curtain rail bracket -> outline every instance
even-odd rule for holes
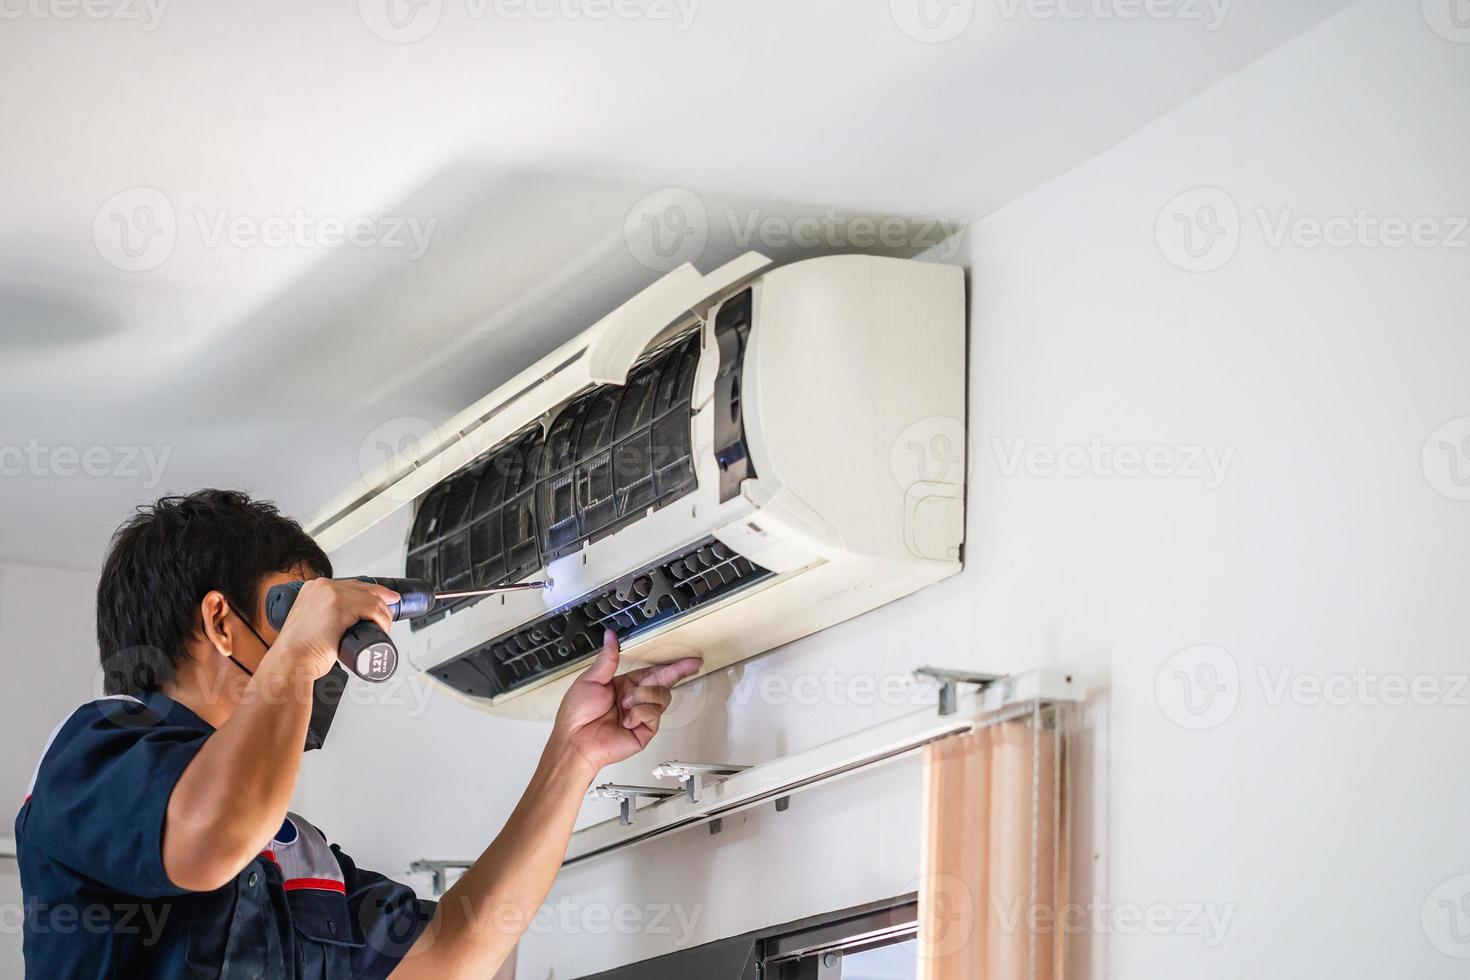
[[[443,895],[448,889],[447,873],[452,870],[468,870],[473,863],[468,860],[432,860],[420,859],[412,862],[407,870],[412,874],[426,874],[431,876],[432,890],[436,898]]]
[[[1009,675],[957,671],[931,666],[925,666],[914,669],[915,676],[939,683],[938,712],[940,716],[949,716],[956,712],[958,704],[958,684],[974,685],[978,691],[983,691],[998,681],[1005,679]]]
[[[617,799],[620,804],[619,823],[623,826],[631,826],[634,821],[637,799],[642,798],[658,800],[680,795],[683,791],[666,787],[627,785],[629,784],[605,783],[594,787],[589,792],[589,796],[607,799]]]
[[[749,766],[719,763],[710,763],[667,761],[655,767],[652,774],[657,778],[674,779],[681,783],[687,800],[692,803],[699,803],[702,788],[749,769]]]

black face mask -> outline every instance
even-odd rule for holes
[[[334,664],[328,673],[317,679],[313,684],[311,713],[303,752],[322,748],[341,699],[349,676],[347,671],[339,664]],[[267,650],[269,646],[251,624],[242,617],[238,617]],[[254,673],[232,655],[227,655],[231,662],[250,677]]]

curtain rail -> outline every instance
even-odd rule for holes
[[[1049,668],[996,680],[982,690],[958,693],[953,714],[941,715],[932,708],[917,711],[736,773],[702,788],[697,802],[676,795],[632,810],[633,823],[630,827],[614,817],[574,832],[563,866],[570,865],[678,830],[701,825],[909,754],[935,740],[1015,718],[1046,704],[1081,701],[1086,691],[1070,674]]]

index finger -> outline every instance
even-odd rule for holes
[[[398,592],[380,585],[353,580],[342,580],[342,584],[354,590],[364,591],[388,605],[400,601],[401,597]]]
[[[354,594],[347,598],[345,608],[349,609],[359,620],[368,620],[375,623],[385,632],[389,631],[394,617],[391,602],[397,602],[396,595],[392,591],[378,587],[370,587],[362,590],[352,590]],[[393,600],[384,599],[382,593],[396,596]]]
[[[704,663],[700,657],[686,657],[669,663],[642,668],[628,673],[625,680],[637,686],[652,685],[666,687],[671,687],[679,681],[697,673]]]

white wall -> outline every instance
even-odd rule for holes
[[[1108,935],[1099,952],[1108,976],[1462,976],[1464,967],[1429,943],[1420,919],[1432,889],[1470,867],[1463,826],[1470,790],[1463,779],[1466,703],[1399,707],[1354,695],[1342,706],[1274,696],[1282,670],[1324,679],[1360,670],[1455,687],[1466,671],[1463,589],[1470,571],[1470,506],[1441,495],[1443,457],[1425,474],[1420,450],[1441,422],[1470,414],[1470,251],[1462,228],[1457,248],[1269,247],[1256,211],[1312,216],[1465,216],[1470,207],[1463,163],[1470,151],[1470,48],[1435,35],[1415,3],[1364,2],[1277,51],[1104,155],[983,223],[973,241],[976,466],[970,576],[978,648],[1048,652],[1092,663],[1111,683],[1106,832],[1109,903],[1209,903],[1233,914],[1224,942],[1208,949],[1196,935]],[[1211,492],[1190,479],[1002,478],[991,440],[1022,437],[1054,447],[1088,442],[1095,435],[1114,445],[1195,444],[1236,449],[1226,483]],[[1181,272],[1157,246],[1155,218],[1175,195],[1201,185],[1225,190],[1241,214],[1239,251],[1215,272]],[[1212,715],[1189,715],[1175,685],[1176,651],[1208,642],[1229,651],[1215,657],[1225,686]],[[1443,929],[1445,909],[1430,902],[1431,923]],[[1174,722],[1220,724],[1194,732]]]
[[[1439,922],[1431,891],[1469,866],[1464,706],[1271,702],[1282,668],[1324,679],[1361,670],[1448,682],[1464,671],[1467,505],[1439,494],[1421,464],[1421,447],[1443,421],[1470,414],[1470,248],[1270,247],[1256,215],[1464,216],[1470,140],[1470,49],[1433,34],[1416,4],[1368,0],[1282,48],[1078,169],[979,224],[972,236],[972,470],[968,566],[963,574],[909,599],[684,689],[673,722],[648,754],[609,775],[640,781],[659,757],[762,762],[905,708],[859,703],[851,679],[900,673],[922,661],[1009,672],[1049,662],[1074,668],[1098,686],[1095,805],[1082,835],[1094,845],[1097,869],[1076,899],[1105,907],[1085,972],[1110,977],[1381,976],[1451,977],[1461,970],[1427,939],[1420,912]],[[917,874],[916,768],[907,763],[799,797],[785,815],[764,809],[731,821],[717,838],[697,829],[569,869],[556,886],[552,927],[523,944],[521,978],[569,977],[803,914],[903,892]],[[408,686],[400,704],[344,707],[329,750],[310,762],[302,807],[364,864],[393,872],[415,857],[469,857],[494,834],[529,771],[545,728],[481,715],[439,696],[417,711]],[[1218,488],[1192,476],[1006,475],[993,440],[1064,450],[1097,439],[1110,446],[1200,446],[1234,454]],[[1155,223],[1175,195],[1200,186],[1221,189],[1240,212],[1238,252],[1219,270],[1186,273],[1167,212],[1161,249]],[[840,697],[797,705],[747,697],[759,676],[816,677],[835,664]],[[1209,643],[1222,687],[1209,714],[1190,714],[1175,672],[1202,678],[1186,649]],[[693,925],[620,933],[596,918],[625,903],[647,910],[673,903]],[[402,530],[391,527],[338,558],[343,571],[371,571]],[[912,179],[965,161],[915,158]],[[1136,926],[1128,909],[1174,920],[1174,928]],[[1222,935],[1214,932],[1206,913],[1229,918]]]
[[[1468,506],[1439,495],[1421,467],[1421,446],[1443,421],[1470,413],[1470,249],[1269,246],[1257,214],[1447,216],[1467,213],[1464,161],[1470,157],[1470,49],[1433,34],[1416,4],[1363,3],[1282,48],[1094,160],[981,223],[972,233],[972,470],[968,566],[961,577],[682,692],[705,705],[618,775],[640,780],[655,755],[758,762],[869,722],[890,708],[729,702],[741,675],[899,672],[923,660],[1000,671],[1056,662],[1080,670],[1102,688],[1095,810],[1088,825],[1099,869],[1077,900],[1099,904],[1106,932],[1092,942],[1090,973],[1117,977],[1286,975],[1451,977],[1458,964],[1429,943],[1420,918],[1432,889],[1470,866],[1463,832],[1465,708],[1270,701],[1283,668],[1325,679],[1359,669],[1452,683],[1463,670]],[[802,914],[902,892],[917,873],[915,771],[911,763],[798,798],[788,814],[756,811],[713,838],[699,829],[567,870],[552,897],[578,906],[675,903],[698,917],[692,930],[621,935],[585,918],[524,943],[521,977],[571,976]],[[413,853],[471,854],[470,823],[488,836],[523,777],[537,729],[436,705],[420,725],[374,731],[373,742],[443,736],[433,780],[402,751],[394,778],[452,783],[417,813],[374,791],[399,836],[372,848],[395,862]],[[1209,447],[1234,454],[1218,488],[1192,477],[1048,476],[1002,468],[1017,439],[1058,450],[1096,438],[1110,446]],[[1202,186],[1223,189],[1240,213],[1238,252],[1216,272],[1183,272],[1169,217],[1160,247],[1155,222],[1175,194]],[[1190,715],[1174,684],[1199,665],[1175,652],[1210,642],[1225,681],[1212,715]],[[1160,934],[1131,925],[1130,905],[1177,923]],[[337,782],[312,800],[327,810],[348,788]],[[367,831],[344,813],[338,833]]]
[[[21,804],[48,735],[76,706],[91,698],[97,672],[94,624],[96,573],[0,563],[0,660],[6,672],[6,683],[0,687],[0,711],[4,718],[5,737],[0,745],[0,797],[13,805],[0,836],[12,838],[14,816]],[[21,977],[21,890],[15,862],[0,859],[0,980]]]

